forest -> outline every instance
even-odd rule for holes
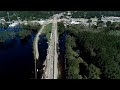
[[[89,30],[84,27],[85,26],[79,25],[69,25],[65,28],[66,27],[61,27],[61,28],[59,31],[63,32],[60,34],[64,33],[63,30],[67,32],[67,34],[65,44],[66,49],[65,53],[65,57],[67,61],[66,65],[67,67],[67,78],[70,79],[120,79],[120,40],[120,29],[118,28],[116,28],[116,26],[119,27],[119,23],[112,23],[108,25],[106,25],[108,26],[100,29],[98,28],[92,28]],[[65,25],[61,25],[59,26],[63,26]]]
[[[120,11],[71,11],[73,19],[74,18],[81,18],[79,17],[86,18],[94,18],[96,16],[98,18],[99,18],[103,15],[104,16],[114,16],[119,17],[120,15]]]
[[[17,19],[26,20],[36,20],[37,19],[38,20],[43,19],[47,19],[55,14],[61,13],[62,12],[66,12],[67,14],[67,11],[0,11],[0,17],[4,17],[7,22],[9,19],[8,20],[8,16],[7,12],[9,12],[10,20],[19,20]],[[92,18],[96,17],[99,18],[103,15],[104,16],[115,16],[119,17],[120,15],[120,11],[71,11],[71,16],[74,18],[81,18],[79,17],[84,18]],[[66,13],[65,15],[67,15]],[[21,18],[18,18],[19,17]]]

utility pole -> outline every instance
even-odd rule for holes
[[[7,12],[9,21],[10,24],[9,12]]]
[[[35,62],[35,79],[37,79],[37,68],[36,63],[37,59]]]

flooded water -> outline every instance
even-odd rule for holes
[[[19,37],[13,38],[15,39],[8,40],[4,43],[0,43],[0,79],[34,79],[34,64],[33,47],[33,42],[35,35],[36,34],[32,33],[31,36],[24,38],[26,39],[20,39]],[[37,62],[38,75],[37,75],[40,80],[43,72],[43,63],[45,60],[47,55],[48,41],[45,34],[43,34],[39,36],[40,39],[38,43],[39,54],[39,58]],[[65,62],[65,42],[66,32],[64,32],[59,38],[59,53],[58,60],[60,72],[60,79],[66,79]],[[5,30],[8,31],[6,30],[17,32],[22,29],[19,28],[21,27],[17,27],[13,29],[9,28]],[[0,28],[0,31],[4,31],[4,29]]]
[[[34,69],[35,70],[34,64],[33,47],[33,42],[35,35],[35,33],[32,33],[31,36],[29,36],[23,39],[21,39],[18,37],[17,36],[13,39],[9,39],[4,42],[5,43],[0,43],[0,79],[34,79],[35,76],[34,71],[35,73]],[[43,62],[45,61],[47,54],[48,43],[47,43],[48,41],[45,34],[43,34],[39,36],[40,40],[39,38],[38,46],[39,54],[39,58],[37,62],[38,75],[37,75],[38,77],[36,78],[40,79],[41,79],[41,78],[43,71]],[[10,27],[6,29],[0,27],[0,31],[10,31],[14,32],[14,33],[19,31],[22,30],[24,30],[19,26],[14,27],[16,28],[12,28]]]
[[[35,34],[32,34],[31,36],[24,38],[26,39],[20,40],[19,37],[17,37],[11,40],[8,40],[4,43],[0,43],[0,79],[27,79],[34,78],[34,65],[33,50],[32,46]]]
[[[38,76],[37,74],[38,78],[36,79],[41,79],[43,72],[43,64],[46,59],[48,46],[47,40],[48,42],[46,35],[44,34],[42,34],[38,37],[40,38],[38,43],[39,57],[37,64],[37,67],[39,71],[38,72]]]
[[[59,38],[59,53],[58,60],[60,72],[61,73],[59,77],[61,79],[66,79],[66,71],[65,66],[66,68],[65,63],[66,65],[65,58],[65,42],[66,34],[68,33],[64,32]]]
[[[4,30],[9,31],[13,31],[17,32],[21,30],[23,30],[20,25],[18,25],[14,27],[8,27],[6,28],[0,27],[0,31],[6,31]]]

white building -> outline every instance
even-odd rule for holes
[[[108,17],[104,16],[106,17],[102,17],[101,20],[105,22],[109,21],[114,22],[120,22],[120,17],[116,17],[112,16]]]
[[[15,22],[11,24],[10,23],[9,27],[14,27],[18,25],[20,23]]]
[[[68,11],[67,15],[71,15],[71,13],[72,12]]]
[[[38,22],[42,25],[43,25],[45,21],[43,20],[39,21]]]
[[[80,22],[76,21],[71,21],[71,24],[80,24]]]
[[[34,21],[29,21],[33,23],[37,22],[42,25],[44,24],[45,20],[39,20],[41,21],[36,20],[32,20]]]

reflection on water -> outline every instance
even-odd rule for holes
[[[0,42],[0,49],[6,49],[14,47],[17,43],[17,40],[14,38],[15,39],[7,40],[4,42]]]
[[[47,50],[48,46],[47,39],[45,34],[43,34],[39,36],[40,39],[38,43],[39,53],[39,58],[37,63],[37,67],[39,70],[38,75],[38,79],[41,79],[43,71],[43,62],[45,61],[47,54]]]
[[[30,38],[30,36],[29,36],[25,37],[25,38],[20,40],[22,45],[26,45],[28,42]]]
[[[0,31],[6,31],[4,30],[9,31],[13,31],[17,32],[21,30],[23,30],[23,27],[22,29],[19,23],[17,26],[13,27],[9,27],[3,28],[5,27],[0,27]]]
[[[59,52],[60,54],[58,56],[58,61],[59,65],[60,73],[59,79],[66,79],[65,66],[65,42],[66,34],[68,33],[64,32],[59,38]]]
[[[33,52],[32,54],[33,50],[32,47],[33,39],[35,35],[33,33],[31,36],[24,39],[25,40],[20,40],[19,37],[16,37],[16,38],[9,41],[7,41],[4,43],[0,43],[0,79],[29,79],[35,76],[30,76],[32,75],[32,71],[34,71],[34,65]]]

